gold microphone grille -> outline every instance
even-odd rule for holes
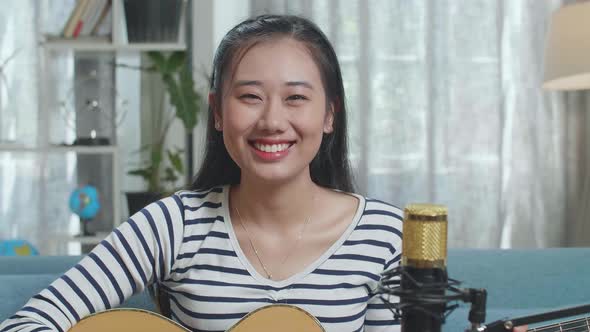
[[[420,268],[440,268],[446,266],[447,250],[447,209],[445,206],[430,204],[409,204],[404,210],[403,236],[402,247],[402,265]]]

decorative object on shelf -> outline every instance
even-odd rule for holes
[[[157,0],[123,0],[128,41],[131,43],[150,42],[168,42],[175,43],[178,39],[181,18],[185,5],[183,0],[169,0],[165,1]]]
[[[131,170],[128,174],[141,177],[147,182],[147,191],[140,195],[136,193],[128,193],[127,197],[130,214],[137,211],[135,207],[142,207],[174,191],[174,185],[182,177],[185,170],[192,173],[192,146],[188,145],[186,156],[189,166],[188,171],[184,164],[181,156],[184,151],[180,149],[165,149],[165,139],[170,125],[175,116],[183,123],[188,142],[192,142],[192,133],[198,122],[197,118],[201,108],[202,98],[194,89],[193,77],[186,60],[186,52],[178,51],[167,55],[161,52],[148,52],[147,54],[152,63],[150,67],[141,69],[159,74],[170,98],[170,102],[174,108],[173,117],[167,117],[167,108],[164,104],[161,108],[154,110],[159,113],[153,116],[158,128],[154,133],[156,135],[152,143],[142,149],[149,156],[141,167]],[[185,182],[190,181],[190,176],[186,175]],[[145,198],[145,201],[138,202],[137,198]]]
[[[60,106],[61,114],[67,126],[76,131],[77,123],[81,117],[89,117],[89,122],[93,123],[93,128],[89,131],[88,136],[78,137],[74,140],[73,145],[84,145],[91,146],[111,144],[110,139],[104,135],[104,132],[110,129],[114,132],[124,119],[127,111],[128,101],[120,96],[120,95],[113,85],[106,86],[106,92],[101,94],[99,90],[96,96],[85,99],[81,108],[74,106],[81,104],[75,99],[85,92],[97,90],[95,86],[103,87],[106,83],[99,80],[97,73],[94,69],[85,77],[75,82],[73,87],[66,95],[64,100],[60,102]],[[106,106],[108,98],[114,98],[117,107]]]
[[[72,191],[69,200],[69,207],[73,213],[79,216],[82,230],[80,236],[91,236],[95,234],[89,232],[87,226],[99,212],[101,207],[100,203],[98,190],[94,186],[86,185]]]
[[[0,256],[33,256],[40,255],[38,251],[32,244],[25,240],[19,239],[11,239],[9,240],[0,240]]]

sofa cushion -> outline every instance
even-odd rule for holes
[[[33,296],[45,288],[55,280],[61,276],[61,274],[0,274],[0,302],[0,321],[5,320],[16,312]],[[139,308],[155,311],[155,307],[148,293],[145,291],[130,298],[120,307]]]
[[[448,265],[449,277],[464,282],[463,287],[484,288],[488,291],[487,309],[498,308],[527,309],[534,308],[547,310],[553,308],[590,303],[590,248],[552,248],[550,249],[521,250],[459,249],[449,250]]]
[[[78,261],[82,259],[82,256],[7,256],[3,257],[0,257],[0,275],[9,274],[62,274],[70,268],[74,266]]]

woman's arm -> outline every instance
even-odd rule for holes
[[[49,286],[29,300],[21,310],[0,325],[0,332],[33,331],[66,331],[78,321],[88,315],[118,306],[134,294],[141,292],[150,284],[166,278],[173,264],[182,240],[183,224],[183,205],[179,197],[173,196],[151,204],[133,216],[114,231],[77,264]]]

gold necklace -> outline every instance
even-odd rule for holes
[[[263,262],[261,258],[260,254],[254,244],[251,236],[248,230],[242,220],[243,219],[236,204],[234,208],[238,216],[238,220],[241,226],[244,230],[246,234],[249,241],[250,245],[253,250],[258,261],[266,274],[268,279],[275,280],[272,274]],[[292,253],[296,249],[297,245],[302,238],[305,229],[311,218],[312,213],[310,212],[309,216],[305,221],[303,226],[298,234],[292,247],[287,253],[281,262],[279,268],[283,266]],[[315,199],[315,192],[312,198],[312,212]]]

